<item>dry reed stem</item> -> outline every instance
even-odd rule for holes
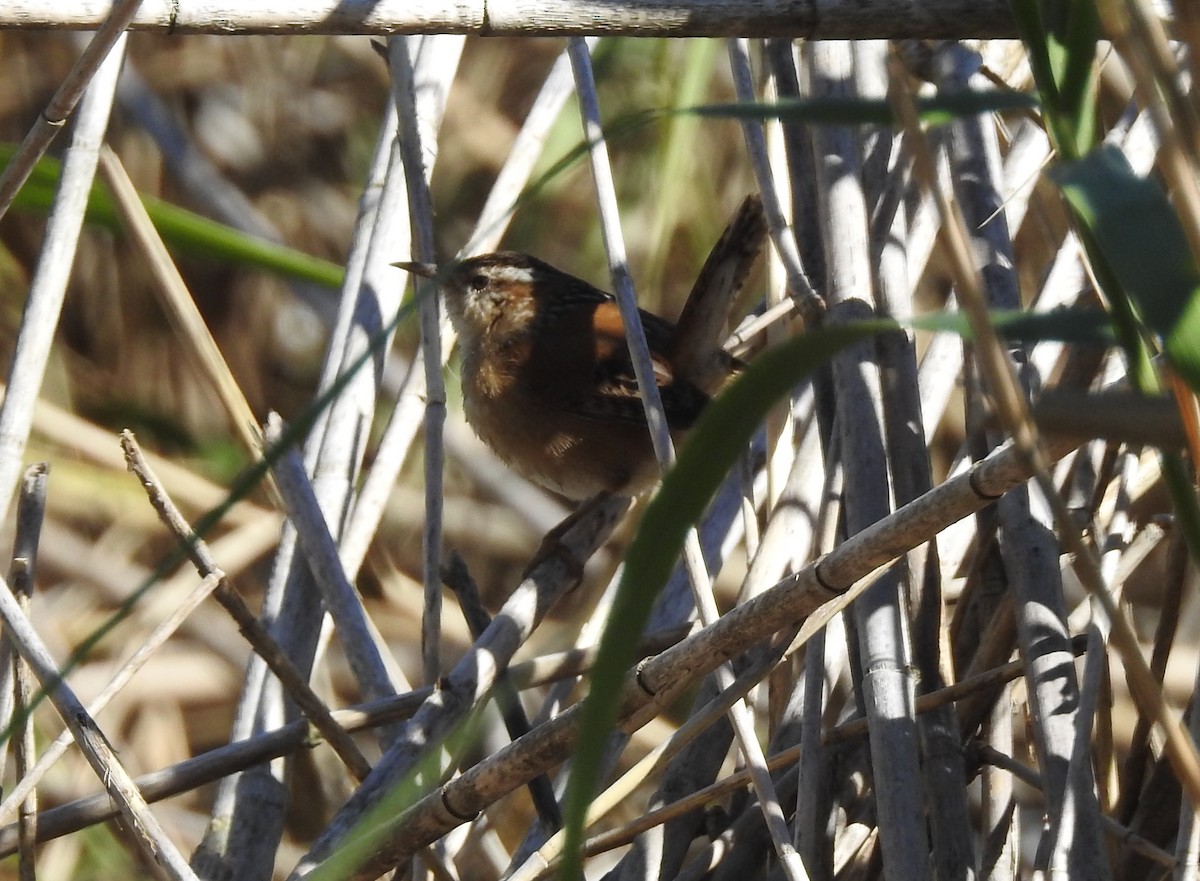
[[[264,429],[264,444],[277,449],[271,468],[286,506],[289,520],[295,528],[301,550],[319,589],[362,693],[369,699],[379,699],[395,695],[401,690],[404,678],[365,609],[362,599],[342,565],[336,541],[298,452],[291,448],[280,450],[285,427],[276,414],[271,414]],[[356,758],[355,765],[361,768],[362,764]]]
[[[109,148],[103,147],[100,152],[99,169],[118,210],[127,235],[134,243],[156,281],[155,291],[176,333],[181,339],[185,353],[213,386],[233,427],[234,434],[250,461],[256,461],[261,452],[261,439],[254,414],[210,332],[186,285],[117,155]],[[280,502],[274,484],[268,481],[266,485],[273,504],[278,506]]]
[[[921,174],[938,199],[948,250],[954,261],[957,282],[978,348],[979,356],[1000,413],[1014,439],[1015,448],[1028,461],[1059,528],[1059,538],[1071,556],[1078,576],[1112,623],[1113,643],[1121,654],[1128,674],[1135,685],[1134,694],[1143,712],[1151,716],[1165,737],[1167,752],[1192,803],[1200,805],[1200,759],[1196,747],[1157,686],[1140,651],[1138,640],[1124,612],[1115,607],[1104,585],[1094,550],[1083,542],[1062,499],[1048,477],[1047,468],[1050,461],[1030,417],[1027,404],[986,313],[979,277],[972,261],[961,214],[937,184],[934,168],[924,141],[911,97],[900,85],[894,92],[894,107],[903,124]],[[903,68],[898,66],[892,82],[902,83]]]
[[[37,580],[37,555],[42,525],[44,521],[49,465],[42,463],[26,468],[18,499],[17,518],[9,580],[21,612],[27,616]],[[11,732],[15,774],[18,780],[25,778],[36,754],[32,712],[36,688],[32,671],[12,645],[11,639],[6,630],[0,642],[0,662],[12,675],[0,677],[4,709],[0,717],[0,726]],[[36,877],[35,847],[38,819],[38,800],[36,791],[31,790],[20,802],[18,829],[19,858],[18,869],[21,881],[33,881]]]
[[[576,584],[583,565],[629,507],[629,500],[613,496],[596,503],[558,538],[557,552],[536,561],[523,581],[509,597],[491,625],[464,656],[439,682],[439,687],[406,725],[402,737],[396,740],[374,768],[370,776],[341,809],[291,876],[300,877],[312,870],[354,826],[358,820],[423,756],[427,744],[447,734],[488,692],[502,670],[559,596]]]

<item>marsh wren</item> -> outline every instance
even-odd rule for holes
[[[429,264],[398,263],[413,273],[437,279],[459,338],[465,418],[477,433],[508,465],[540,485],[575,500],[602,492],[636,495],[656,483],[659,473],[617,303],[612,295],[527,254],[501,251],[462,260],[440,269]],[[760,200],[752,196],[744,202],[704,266],[677,324],[639,309],[668,426],[677,443],[736,365],[718,346],[732,301],[766,238]]]

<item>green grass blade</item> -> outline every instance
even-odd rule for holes
[[[1111,299],[1127,296],[1146,325],[1161,339],[1172,364],[1194,391],[1200,390],[1200,275],[1180,222],[1164,191],[1154,180],[1136,175],[1121,152],[1114,147],[1104,147],[1074,162],[1062,164],[1051,171],[1050,176],[1059,186],[1113,275],[1120,291],[1105,291]]]
[[[292,248],[256,237],[156,198],[142,195],[142,200],[152,221],[167,244],[183,252],[213,260],[258,269],[336,289],[341,286],[343,267]],[[14,208],[45,213],[50,209],[58,183],[60,163],[52,157],[43,157],[14,201]],[[121,230],[117,213],[106,191],[97,184],[90,194],[86,220],[116,232]],[[16,149],[11,144],[0,144],[0,168],[7,164]]]
[[[1042,101],[1048,131],[1060,156],[1069,161],[1087,153],[1095,145],[1095,53],[1100,31],[1098,17],[1092,0],[1013,0],[1012,7]]]
[[[698,105],[677,111],[703,116],[742,119],[777,119],[787,122],[793,122],[853,125],[894,125],[894,115],[887,99],[845,98],[782,99],[774,102],[754,102]],[[995,90],[976,90],[919,97],[917,101],[918,111],[923,121],[932,124],[942,124],[958,117],[985,113],[1035,109],[1038,105],[1037,97],[1023,92]]]
[[[1045,312],[1032,312],[1023,310],[994,312],[989,314],[990,321],[1003,339],[1033,343],[1050,340],[1067,343],[1112,346],[1118,342],[1110,314],[1097,309],[1060,308]],[[914,318],[908,324],[917,329],[939,332],[951,332],[969,340],[972,336],[969,321],[963,312],[929,314]]]

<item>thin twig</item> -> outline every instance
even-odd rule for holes
[[[54,138],[62,129],[93,77],[99,80],[98,69],[113,50],[118,59],[123,55],[123,49],[115,46],[141,5],[142,0],[117,0],[96,29],[96,33],[77,61],[0,176],[0,219],[4,216],[15,197]]]
[[[568,50],[572,66],[593,179],[601,230],[615,295],[624,327],[640,395],[642,399],[656,458],[665,469],[674,459],[674,450],[644,329],[639,316],[637,300],[629,270],[614,183],[605,140],[588,45],[582,37],[569,40]]]
[[[810,325],[819,322],[826,305],[815,292],[802,263],[794,232],[786,217],[770,163],[761,124],[753,120],[746,120],[742,125],[747,151],[763,200],[763,205],[771,237],[786,274],[788,291],[797,308]],[[734,83],[739,102],[753,102],[755,97],[749,59],[749,41],[745,39],[729,40],[728,48]]]
[[[362,781],[369,772],[370,765],[344,729],[335,722],[330,712],[271,636],[228,582],[216,562],[206,542],[193,531],[174,504],[146,460],[132,433],[124,430],[121,435],[121,443],[130,471],[137,477],[159,517],[188,553],[198,572],[204,577],[214,577],[218,580],[213,591],[214,598],[227,610],[256,653],[263,658],[297,705],[357,778]]]

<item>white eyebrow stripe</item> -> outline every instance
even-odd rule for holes
[[[488,269],[487,274],[497,281],[502,281],[528,284],[533,282],[533,274],[529,268],[509,265],[495,265]]]

